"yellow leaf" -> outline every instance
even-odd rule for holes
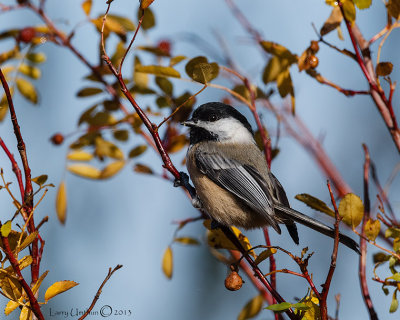
[[[44,279],[47,275],[49,272],[48,270],[44,272],[37,281],[32,288],[32,291],[35,295],[36,293],[40,287],[40,286]]]
[[[174,239],[175,242],[178,242],[182,244],[191,245],[198,245],[200,244],[198,240],[190,237],[179,237]]]
[[[33,79],[37,79],[41,77],[41,73],[40,69],[34,66],[29,65],[25,64],[21,64],[18,69],[18,71],[29,77]]]
[[[71,152],[67,155],[67,159],[73,161],[88,161],[92,160],[93,156],[92,154],[84,151],[78,150],[76,151]]]
[[[85,178],[94,179],[99,179],[101,174],[100,170],[92,166],[84,164],[78,164],[74,165],[71,165],[66,168],[72,173]]]
[[[18,90],[26,99],[35,104],[37,104],[38,100],[38,98],[37,93],[35,88],[31,82],[23,78],[17,78],[16,81],[17,88]]]
[[[32,318],[32,312],[30,308],[24,306],[21,311],[20,315],[19,320],[31,320]]]
[[[353,0],[345,0],[341,3],[343,3],[343,8],[344,14],[347,20],[351,22],[355,21],[356,17],[356,11],[355,6]]]
[[[366,237],[371,241],[375,241],[375,240],[378,235],[379,234],[381,225],[379,220],[368,219],[365,225],[365,227],[364,229]]]
[[[72,288],[79,284],[73,281],[65,280],[63,281],[56,282],[53,284],[46,290],[45,295],[45,300],[46,302],[55,296]]]
[[[87,16],[89,16],[92,6],[92,0],[85,0],[82,4],[82,8],[86,15]]]
[[[186,59],[186,56],[180,55],[178,56],[176,56],[171,58],[169,66],[172,67],[182,61]]]
[[[277,252],[277,249],[273,248],[267,248],[267,249],[262,251],[257,257],[255,260],[255,263],[258,264],[265,260],[265,259],[269,258],[269,257]]]
[[[67,200],[66,185],[64,181],[60,184],[57,194],[56,203],[56,208],[57,216],[59,220],[62,224],[65,224],[66,219],[67,205]]]
[[[261,310],[262,306],[264,302],[262,295],[257,295],[248,302],[241,311],[238,317],[238,320],[243,320],[252,318],[256,316]]]
[[[15,301],[11,300],[7,302],[7,304],[4,311],[5,315],[8,315],[16,309],[19,305],[19,303]]]
[[[167,67],[154,65],[149,65],[145,66],[141,65],[136,65],[135,67],[135,71],[138,72],[153,74],[158,76],[173,77],[180,78],[180,74],[178,71],[171,67]]]
[[[23,241],[19,247],[17,248],[18,252],[21,251],[31,244],[36,238],[38,234],[38,231],[35,231],[27,236]]]
[[[356,195],[348,192],[340,202],[338,209],[339,215],[343,218],[342,221],[353,228],[357,227],[361,223],[364,213],[364,206],[361,199]]]
[[[125,161],[118,160],[120,161],[115,161],[109,164],[101,171],[100,178],[102,179],[106,179],[111,177],[118,173],[124,166],[125,165]]]
[[[4,237],[8,237],[8,236],[11,231],[11,222],[12,224],[11,220],[9,220],[1,226],[0,231],[2,236]]]
[[[95,152],[98,157],[108,157],[119,160],[123,160],[124,158],[124,154],[121,149],[120,149],[113,143],[109,141],[103,140],[102,138],[98,137],[97,137],[95,141],[96,148]]]
[[[162,269],[167,278],[171,279],[172,278],[173,270],[173,255],[172,250],[170,246],[168,246],[164,254],[162,262]]]
[[[208,245],[214,248],[218,249],[239,250],[234,245],[225,235],[220,229],[211,229],[211,220],[206,220],[202,223],[208,230],[207,235]],[[232,230],[241,243],[243,247],[247,250],[251,249],[252,247],[247,237],[242,234],[240,230],[235,227],[231,227]],[[257,257],[252,249],[249,253],[255,257]]]

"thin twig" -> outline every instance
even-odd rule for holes
[[[113,274],[113,273],[123,267],[121,266],[123,265],[117,265],[117,266],[113,268],[114,269],[109,268],[108,273],[106,277],[100,286],[93,299],[91,304],[84,314],[77,320],[82,320],[86,318],[90,313],[94,307],[98,300],[102,292],[102,290],[105,284],[106,284]]]
[[[361,288],[362,293],[364,301],[368,310],[371,320],[378,320],[378,318],[375,310],[370,296],[366,278],[366,267],[367,245],[365,238],[365,228],[366,222],[370,216],[370,209],[369,186],[369,179],[370,157],[369,152],[367,146],[363,143],[363,148],[365,153],[364,172],[363,176],[364,186],[364,217],[363,215],[361,234],[364,237],[360,237],[360,248],[361,254],[359,258],[359,276]]]
[[[338,251],[339,239],[339,225],[341,218],[340,218],[335,199],[333,194],[331,188],[329,181],[328,180],[327,185],[330,193],[331,201],[335,211],[335,218],[334,229],[335,233],[333,251],[332,253],[330,267],[324,284],[322,285],[323,287],[321,294],[320,305],[321,316],[322,320],[328,320],[327,307],[327,297],[329,292],[330,286],[332,279],[336,266],[337,255]]]

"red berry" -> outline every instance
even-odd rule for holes
[[[158,48],[165,53],[169,55],[171,50],[171,42],[167,40],[163,40],[158,43]]]
[[[64,137],[61,133],[57,133],[53,135],[50,139],[54,145],[60,145],[62,144],[64,140]]]
[[[20,31],[18,38],[21,42],[28,43],[30,43],[35,36],[36,34],[36,30],[32,27],[27,27],[21,30]]]

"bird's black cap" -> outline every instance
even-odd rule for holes
[[[200,120],[205,121],[209,121],[213,122],[218,120],[231,117],[241,122],[248,130],[252,135],[253,133],[251,126],[245,117],[241,113],[231,106],[223,103],[217,102],[210,102],[202,105],[197,108],[194,112],[190,120],[193,121]]]

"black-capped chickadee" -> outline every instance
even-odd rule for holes
[[[295,243],[299,243],[297,228],[295,222],[300,223],[334,239],[334,230],[322,223],[295,210],[291,209],[285,192],[279,181],[269,170],[264,156],[256,144],[251,126],[245,117],[233,107],[219,102],[212,102],[201,105],[194,112],[191,118],[181,124],[190,127],[190,144],[187,154],[187,168],[192,181],[196,189],[198,205],[215,221],[226,226],[235,226],[248,229],[272,226],[276,232],[281,233],[280,224],[285,224],[291,237]],[[359,253],[358,244],[352,239],[340,233],[339,241],[348,247]]]

